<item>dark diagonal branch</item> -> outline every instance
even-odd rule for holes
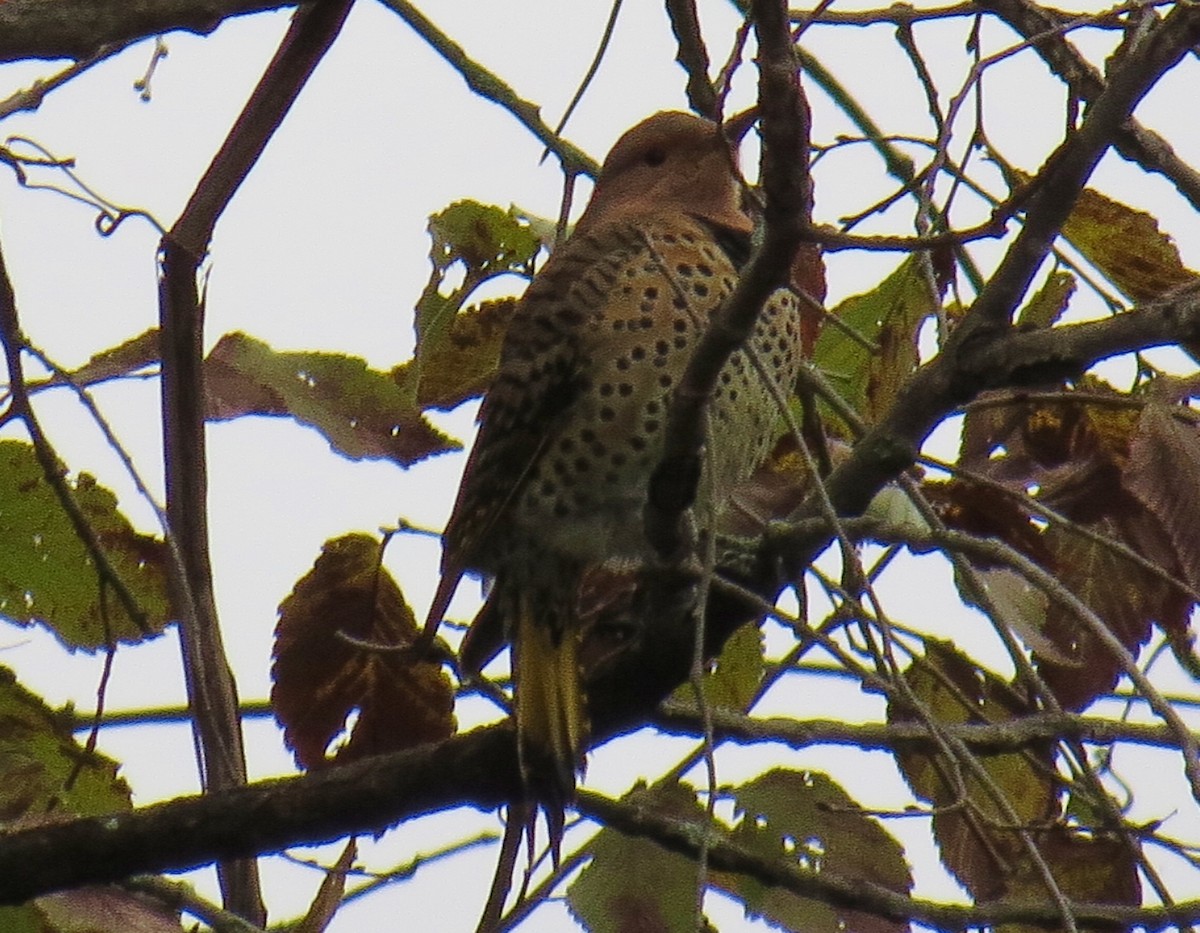
[[[203,362],[204,306],[197,275],[217,221],[341,28],[353,0],[322,0],[298,10],[277,52],[173,228],[163,238],[161,250],[160,316],[164,450],[168,522],[179,563],[171,575],[173,602],[179,615],[185,676],[205,790],[224,790],[246,784],[246,770],[236,688],[223,647],[213,592],[208,533]],[[219,866],[226,907],[260,924],[265,917],[254,862]]]
[[[136,3],[97,2],[93,0],[7,0],[0,4],[0,62],[28,59],[87,59],[106,45],[124,44],[175,30],[204,34],[210,33],[224,20],[231,17],[297,5],[279,0],[142,0]]]
[[[688,75],[686,90],[689,103],[693,111],[713,121],[720,119],[718,98],[709,75],[710,60],[703,38],[694,0],[666,0],[666,8],[677,43],[676,60]]]
[[[763,240],[698,345],[675,393],[666,427],[663,456],[650,482],[645,518],[646,537],[661,555],[674,555],[681,547],[681,518],[694,497],[705,436],[705,412],[721,370],[730,355],[747,341],[763,305],[774,291],[785,284],[806,224],[808,189],[809,113],[799,85],[796,60],[789,32],[785,5],[774,0],[761,0],[752,6],[759,49],[759,101],[764,151],[762,177],[765,199]]]
[[[912,464],[917,451],[937,423],[983,389],[990,388],[980,367],[990,345],[1006,336],[1011,315],[1040,266],[1092,170],[1107,148],[1112,135],[1126,120],[1144,93],[1200,39],[1200,9],[1189,6],[1176,8],[1123,62],[1092,106],[1080,127],[1060,146],[1038,176],[1037,187],[1028,204],[1025,224],[1010,246],[998,268],[940,354],[911,377],[886,415],[856,446],[850,457],[831,474],[827,484],[831,498],[841,514],[859,515],[882,485]],[[812,555],[796,555],[800,562]]]
[[[1104,78],[1067,40],[1057,28],[1063,21],[1062,14],[1048,10],[1026,0],[979,0],[977,6],[993,13],[1024,38],[1032,41],[1033,46],[1047,64],[1069,87],[1073,95],[1084,101],[1091,102],[1100,96],[1105,88]],[[1125,158],[1138,164],[1148,171],[1159,173],[1171,181],[1177,189],[1196,209],[1200,211],[1200,172],[1180,159],[1167,142],[1158,134],[1141,125],[1136,119],[1130,119],[1118,128],[1113,136],[1113,147]]]
[[[45,480],[51,488],[93,563],[102,585],[110,587],[129,618],[144,632],[150,632],[145,613],[130,590],[112,565],[104,548],[70,488],[56,452],[43,431],[31,404],[29,388],[24,376],[22,357],[26,344],[21,328],[12,285],[3,256],[0,251],[0,340],[8,374],[9,410],[4,414],[20,419],[28,433]]]
[[[497,76],[469,57],[463,49],[407,0],[380,0],[384,4],[395,12],[463,77],[469,88],[476,94],[505,108],[559,159],[565,173],[569,175],[584,174],[594,178],[600,168],[595,160],[558,135],[542,120],[539,107],[532,102],[522,98],[507,84]]]

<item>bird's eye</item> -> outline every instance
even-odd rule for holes
[[[663,149],[655,147],[646,150],[643,156],[643,162],[650,167],[657,167],[663,164],[666,159],[666,153]]]

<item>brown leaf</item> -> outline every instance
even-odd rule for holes
[[[1200,430],[1194,422],[1177,419],[1176,414],[1185,411],[1150,402],[1143,409],[1130,445],[1128,462],[1121,476],[1122,486],[1162,523],[1169,539],[1169,551],[1178,563],[1184,578],[1195,588],[1200,588],[1200,524],[1195,519],[1200,513]]]
[[[1161,232],[1156,219],[1149,213],[1139,211],[1090,189],[1086,189],[1080,194],[1069,217],[1062,227],[1062,235],[1122,292],[1135,302],[1144,302],[1161,296],[1175,287],[1195,279],[1195,273],[1185,267],[1171,237]]]
[[[1189,601],[1174,588],[1105,545],[1060,526],[1051,526],[1044,536],[1057,568],[1058,580],[1092,609],[1104,624],[1135,657],[1149,639],[1152,623],[1177,632],[1186,629]],[[1072,663],[1068,665],[1034,654],[1040,673],[1063,707],[1078,711],[1098,696],[1113,689],[1122,671],[1118,659],[1072,611],[1054,599],[1048,608],[1045,633]],[[1149,539],[1158,523],[1127,496],[1110,496],[1110,500],[1123,500],[1129,508],[1120,512],[1110,504],[1111,515],[1087,527],[1139,551],[1131,533]]]
[[[932,824],[946,866],[980,902],[1005,896],[1019,871],[1023,848],[1016,828],[981,780],[941,753],[907,750],[896,755],[902,771],[916,795],[937,807]],[[999,678],[982,669],[947,642],[926,639],[926,657],[915,659],[904,674],[911,690],[938,723],[1005,723],[1033,712],[1032,707]],[[981,765],[1007,800],[1022,827],[1049,824],[1058,814],[1052,748],[1049,742],[1026,751],[976,755]],[[916,712],[893,700],[888,707],[888,722],[919,722]],[[961,785],[953,778],[961,775]]]
[[[90,886],[47,895],[34,900],[33,905],[43,924],[40,928],[58,933],[180,933],[182,927],[177,913],[152,900],[114,886]]]
[[[365,534],[351,534],[327,542],[313,567],[281,605],[274,652],[272,706],[284,730],[285,741],[302,768],[316,768],[329,762],[329,746],[346,727],[351,715],[358,713],[348,739],[333,756],[344,761],[442,739],[456,731],[452,683],[437,662],[413,659],[401,651],[375,650],[346,642],[338,633],[379,646],[401,647],[413,643],[417,633],[415,619],[394,579],[379,565],[379,541]]]
[[[997,493],[983,484],[957,479],[948,481],[927,481],[922,484],[922,491],[930,501],[939,517],[948,527],[979,537],[999,539],[1047,569],[1052,569],[1049,562],[1050,556],[1041,538],[1041,531],[1031,520],[1029,512],[1014,498]]]

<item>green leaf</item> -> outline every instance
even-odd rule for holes
[[[72,731],[73,716],[56,714],[39,698],[20,685],[12,671],[0,666],[0,824],[11,824],[29,817],[42,821],[51,813],[91,816],[131,809],[130,792],[126,782],[117,776],[117,764],[99,753],[88,752],[75,741]]]
[[[1077,287],[1077,280],[1071,272],[1056,270],[1051,273],[1042,287],[1019,312],[1016,323],[1021,327],[1042,328],[1052,326],[1067,308],[1070,299]]]
[[[762,632],[756,624],[747,624],[738,629],[726,642],[712,669],[703,676],[703,690],[707,702],[713,706],[739,711],[746,710],[755,696],[762,678],[764,666],[764,646]],[[694,701],[695,695],[691,684],[685,683],[675,689],[674,698],[686,702]]]
[[[694,933],[698,870],[695,863],[646,839],[628,837],[610,828],[597,834],[592,850],[592,860],[567,890],[567,905],[574,917],[593,933]],[[643,785],[635,789],[623,799],[666,812],[682,820],[706,820],[691,788],[677,784],[647,790]]]
[[[855,801],[826,774],[775,769],[736,789],[736,804],[742,816],[731,840],[769,858],[784,858],[815,874],[826,872],[848,879],[861,879],[903,894],[911,889],[911,875],[900,845],[872,818],[862,813]],[[808,899],[742,875],[714,873],[712,883],[743,903],[747,917],[764,919],[785,929],[812,933],[839,933],[848,929],[861,933],[899,933],[908,929],[906,924]]]
[[[468,399],[483,394],[489,386],[497,368],[504,334],[518,302],[515,298],[484,302],[455,314],[448,338],[434,345],[425,344],[419,360],[409,360],[392,370],[391,377],[424,409],[450,410]]]
[[[831,313],[843,326],[827,321],[818,338],[813,353],[814,364],[824,372],[846,401],[868,422],[874,422],[891,404],[899,388],[918,364],[917,335],[923,320],[936,313],[940,299],[916,257],[909,257],[873,291],[847,299]]]
[[[238,332],[223,336],[205,360],[207,416],[210,420],[225,420],[248,415],[289,416],[321,432],[336,452],[352,459],[390,459],[404,466],[436,454],[458,449],[462,446],[427,422],[411,392],[397,384],[390,374],[370,369],[362,358],[323,352],[277,352],[263,342]]]
[[[444,270],[457,262],[463,263],[469,272],[492,273],[499,271],[517,271],[528,264],[540,248],[540,240],[530,224],[520,219],[518,212],[466,199],[453,203],[429,219],[429,229],[432,240],[431,259],[437,268]]]
[[[35,620],[52,631],[66,647],[93,650],[113,640],[136,644],[147,636],[137,622],[130,618],[110,586],[101,584],[97,569],[37,460],[32,446],[20,440],[0,440],[0,553],[0,615],[25,625]],[[166,547],[160,539],[136,533],[126,518],[117,509],[116,496],[83,472],[74,481],[66,480],[75,500],[114,571],[140,607],[147,629],[157,635],[171,618],[166,582]]]

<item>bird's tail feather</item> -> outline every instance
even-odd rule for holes
[[[537,619],[527,599],[521,598],[515,635],[513,669],[517,728],[523,776],[532,795],[545,808],[552,825],[555,816],[550,807],[557,807],[559,820],[564,805],[573,799],[576,774],[582,772],[589,731],[589,724],[581,678],[577,633],[571,625],[557,631],[543,619]]]

